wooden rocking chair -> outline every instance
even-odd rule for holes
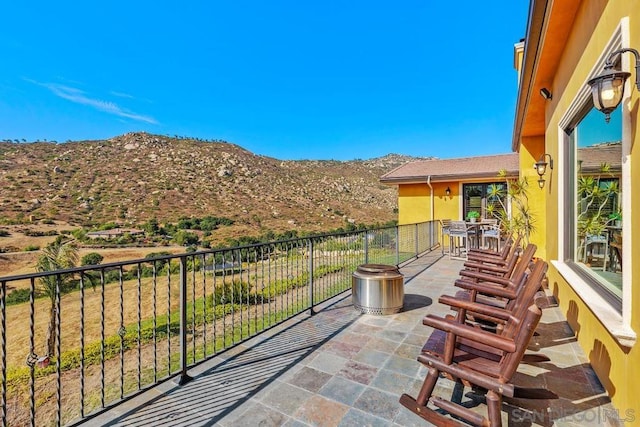
[[[485,253],[470,253],[467,260],[464,264],[464,269],[460,272],[463,275],[462,271],[480,271],[504,277],[508,277],[513,269],[518,259],[518,256],[521,252],[520,243],[521,239],[519,237],[516,241],[508,240],[503,247],[503,252],[491,254]]]
[[[465,269],[460,271],[461,278],[455,281],[455,285],[466,290],[469,296],[458,294],[455,297],[500,307],[506,307],[508,303],[516,298],[525,280],[537,248],[535,244],[529,244],[520,257],[513,255],[510,260],[509,264],[502,268],[479,271]]]
[[[424,419],[439,426],[461,425],[456,421],[426,406],[428,401],[439,408],[474,425],[487,426],[501,426],[501,409],[502,397],[537,397],[533,395],[522,396],[511,380],[522,358],[541,316],[541,310],[534,304],[526,304],[533,299],[534,289],[538,289],[548,266],[542,261],[537,261],[526,283],[511,312],[505,310],[468,301],[461,301],[464,306],[455,318],[444,318],[428,315],[424,318],[423,323],[447,334],[442,353],[424,352],[417,359],[428,368],[428,373],[416,400],[405,393],[401,396],[400,403]],[[487,390],[486,399],[489,415],[485,417],[459,404],[431,395],[441,373],[463,384]],[[464,323],[465,312],[478,310],[500,319],[505,323],[501,334],[494,334]],[[549,398],[549,394],[541,393],[539,398]]]

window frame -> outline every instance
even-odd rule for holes
[[[603,286],[584,268],[573,262],[574,256],[576,232],[575,225],[576,208],[574,204],[576,187],[575,152],[570,151],[575,148],[575,143],[569,133],[585,115],[590,106],[591,91],[587,81],[596,76],[604,68],[604,64],[609,55],[616,50],[629,46],[629,18],[623,17],[580,89],[561,118],[558,127],[558,163],[564,167],[559,174],[558,191],[558,260],[552,260],[552,264],[621,345],[628,347],[635,345],[636,335],[630,326],[632,307],[632,269],[631,221],[623,221],[623,262],[622,273],[623,283],[621,300]],[[627,80],[623,99],[620,106],[622,119],[622,168],[620,180],[623,190],[621,201],[623,218],[631,218],[631,196],[632,192],[630,155],[631,143],[631,115],[629,109],[629,101],[632,93],[631,82]],[[621,59],[621,70],[630,71],[631,65],[628,55],[622,54]],[[566,223],[565,218],[575,218]]]
[[[465,188],[467,186],[480,186],[482,189],[481,203],[480,212],[482,217],[485,218],[487,205],[489,204],[488,189],[491,185],[496,184],[504,185],[505,194],[503,202],[505,206],[509,209],[508,184],[506,180],[504,181],[471,182],[465,182],[461,183],[462,205],[462,218],[465,220],[469,210],[467,203]]]

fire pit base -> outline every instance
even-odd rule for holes
[[[359,266],[352,276],[352,297],[354,308],[359,311],[366,314],[385,315],[397,313],[401,311],[403,307],[404,291],[404,278],[396,266],[377,264],[364,264]]]

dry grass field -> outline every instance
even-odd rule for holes
[[[39,250],[25,252],[24,249],[30,246],[44,247],[49,243],[55,240],[56,236],[28,236],[24,234],[25,230],[41,232],[55,231],[59,233],[63,231],[70,231],[76,228],[62,222],[53,224],[8,225],[0,226],[0,228],[8,231],[11,235],[4,237],[0,237],[0,247],[15,247],[19,251],[0,253],[0,277],[5,276],[34,273],[37,260],[40,254]],[[80,258],[88,253],[94,252],[98,253],[104,257],[103,263],[116,262],[143,258],[150,253],[164,251],[175,253],[185,252],[183,246],[163,246],[161,247],[132,247],[110,248],[93,248],[81,247],[79,251]]]
[[[62,296],[60,306],[62,352],[80,348],[82,335],[86,346],[99,343],[103,333],[106,338],[116,336],[122,325],[134,328],[138,321],[165,316],[168,312],[177,313],[179,300],[179,277],[174,273],[169,279],[165,274],[154,282],[151,278],[142,278],[138,287],[138,280],[127,280],[121,284],[117,282],[107,284],[103,290],[99,285],[85,290],[84,296],[79,292],[73,292]],[[246,265],[242,272],[222,277],[199,271],[188,274],[188,297],[191,303],[213,292],[214,288],[236,280],[248,280],[258,291],[270,281],[289,279],[304,273],[307,263],[306,257],[293,255]],[[25,366],[25,360],[31,347],[30,318],[34,318],[34,352],[40,356],[46,353],[45,339],[49,316],[50,303],[48,299],[37,299],[32,314],[28,303],[7,307],[7,322],[9,333],[7,347],[7,362],[10,371]],[[232,314],[208,324],[206,332],[203,325],[196,325],[189,339],[196,340],[200,352],[204,333],[209,336],[209,346],[216,340],[230,339],[253,319],[268,318],[278,312],[283,316],[308,297],[307,288],[295,288],[261,304],[253,305],[244,304]],[[137,349],[133,348],[124,352],[125,393],[135,389],[135,379],[138,366],[143,372],[144,381],[150,381],[154,360],[158,360],[160,375],[167,375],[167,341],[165,337],[158,344],[157,354],[152,342],[141,346],[141,365],[137,364]],[[62,371],[63,394],[62,398],[62,418],[67,422],[78,416],[81,398],[79,368]],[[36,417],[39,425],[48,425],[55,415],[55,374],[50,374],[36,379],[36,400],[40,402]],[[27,381],[12,383],[8,399],[12,408],[8,417],[18,425],[29,420]],[[98,405],[100,385],[99,364],[85,367],[85,403],[90,411]],[[105,361],[106,401],[118,398],[120,378],[120,356],[116,355]],[[327,287],[348,281],[348,273],[338,271],[325,275],[319,282],[318,295]],[[334,255],[326,254],[318,256],[317,265],[333,264],[338,260]],[[172,337],[173,359],[177,358],[178,340]],[[211,331],[215,323],[217,332]],[[340,262],[349,262],[347,258]]]

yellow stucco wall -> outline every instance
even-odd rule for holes
[[[547,205],[547,197],[552,197],[551,192],[554,191],[555,170],[552,171],[549,166],[544,176],[545,182],[545,188],[540,189],[538,183],[539,176],[533,166],[536,161],[545,153],[544,136],[538,136],[536,137],[528,137],[522,138],[519,154],[520,166],[520,178],[526,178],[529,185],[528,192],[529,208],[533,218],[534,229],[530,237],[529,241],[537,245],[536,256],[541,258],[547,260],[547,251],[545,245],[548,216]]]
[[[432,201],[431,196],[431,189],[427,183],[422,184],[403,184],[399,185],[398,194],[399,224],[408,224],[421,222],[431,220]],[[430,184],[433,189],[433,205],[434,219],[460,219],[460,207],[459,182],[438,182]],[[446,195],[446,188],[450,188],[450,196]]]
[[[431,184],[434,186],[435,202],[435,219],[447,219],[456,220],[460,219],[461,202],[460,193],[460,183],[456,181],[457,182],[449,182],[437,183]],[[446,189],[449,188],[450,192],[449,196],[446,195]]]
[[[559,135],[558,130],[560,121],[567,111],[579,90],[586,82],[587,77],[623,17],[629,16],[630,46],[640,50],[640,0],[592,0],[583,1],[573,23],[571,35],[567,43],[552,84],[554,97],[547,106],[546,114],[547,120],[545,140],[546,151],[558,160]],[[622,417],[633,415],[633,421],[624,425],[640,425],[640,342],[630,348],[624,347],[612,336],[593,312],[554,267],[549,270],[549,283],[590,362]],[[547,259],[559,259],[557,239],[559,230],[557,181],[552,183],[545,193],[547,197],[545,220],[547,224],[545,244]],[[640,134],[637,127],[640,110],[640,101],[637,89],[632,85],[633,91],[630,104],[624,114],[630,114],[632,124],[630,133],[632,149],[631,154],[626,161],[631,167],[631,183],[640,184],[640,141]],[[624,277],[624,287],[632,286],[631,277],[635,278],[630,298],[632,302],[630,326],[636,333],[640,333],[640,263],[632,263],[630,275]],[[539,153],[539,144],[533,139],[524,139],[521,153],[522,165]],[[625,228],[625,233],[630,232],[631,246],[625,246],[625,251],[630,247],[632,255],[640,253],[640,227]],[[632,191],[631,208],[625,212],[640,212],[640,190],[625,188],[624,191]],[[631,79],[636,78],[633,70]]]
[[[399,185],[398,192],[398,221],[400,225],[416,223],[422,222],[430,220],[430,189],[426,183],[424,184],[407,184]]]

